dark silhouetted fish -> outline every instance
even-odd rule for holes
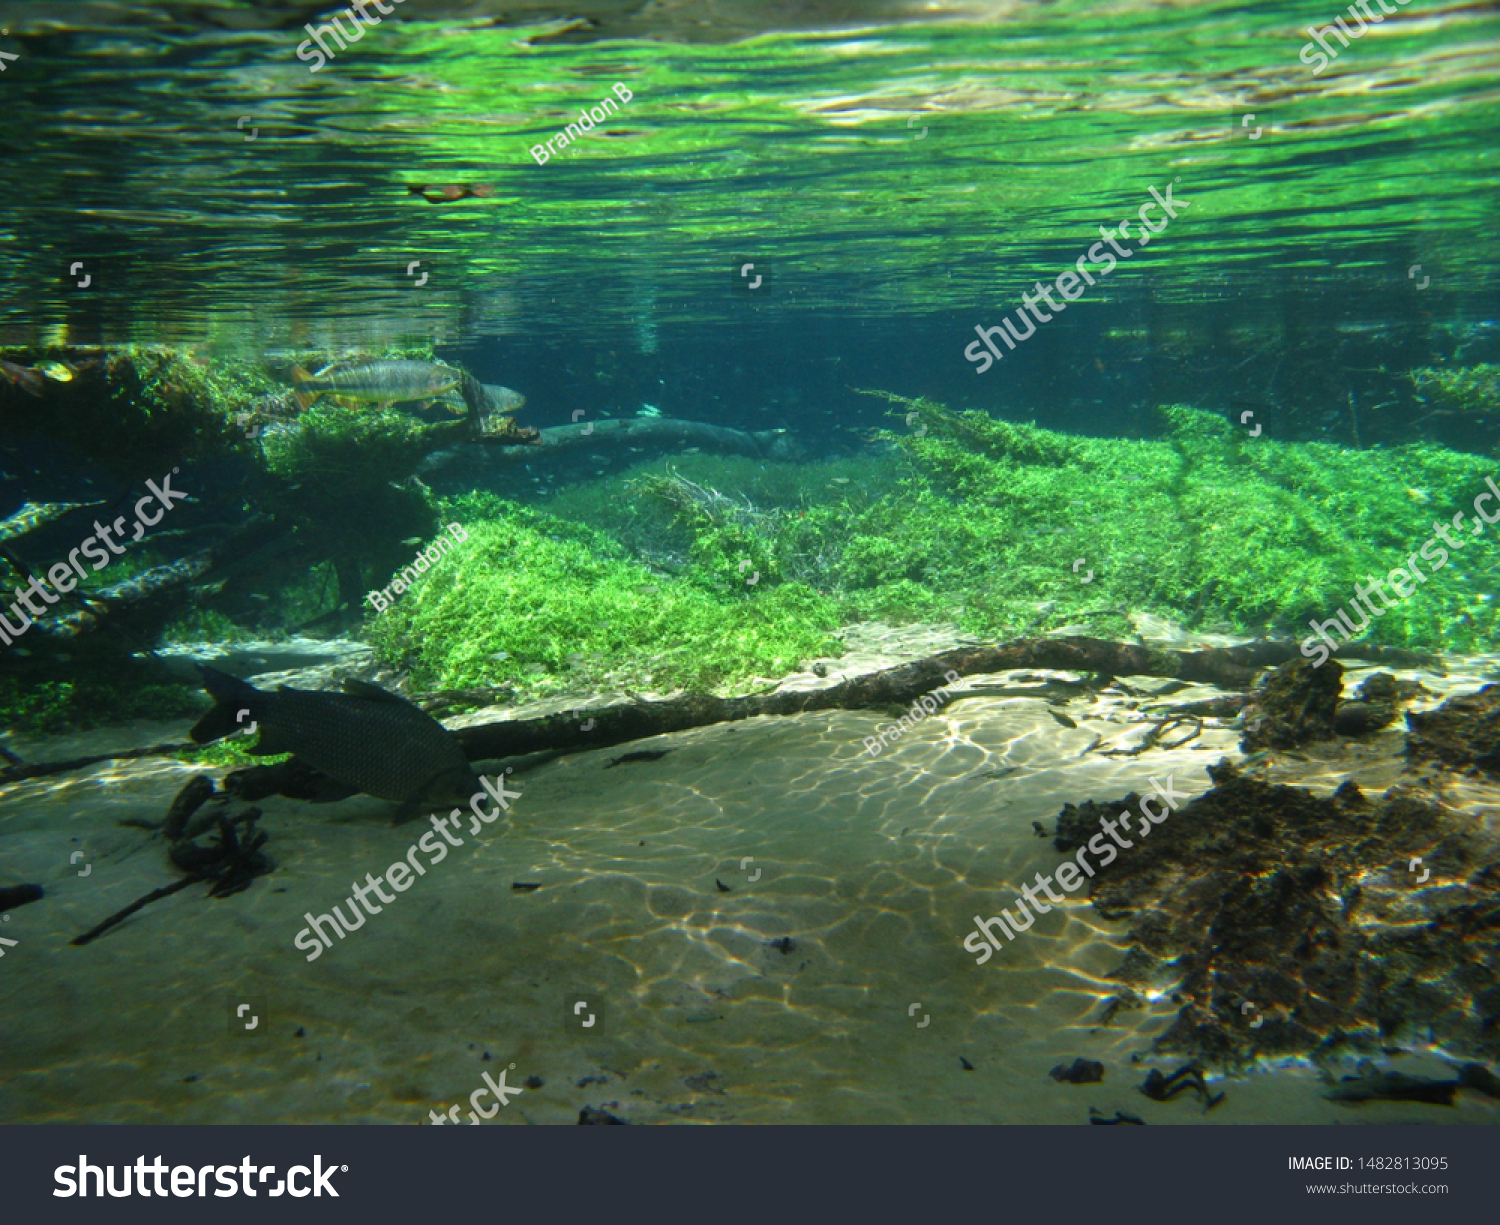
[[[345,692],[306,691],[280,686],[275,693],[258,690],[244,681],[199,664],[205,688],[219,703],[191,729],[194,743],[206,744],[257,724],[259,737],[253,756],[292,752],[297,760],[364,794],[401,803],[397,821],[452,803],[461,803],[482,790],[456,735],[413,704],[372,684],[345,680]]]

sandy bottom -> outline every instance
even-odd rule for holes
[[[862,745],[884,719],[852,712],[749,721],[567,756],[510,776],[522,798],[315,962],[292,944],[305,919],[349,898],[351,882],[386,871],[429,826],[391,824],[391,805],[361,797],[321,807],[276,798],[262,804],[275,872],[229,900],[206,900],[199,885],[151,905],[85,949],[67,941],[135,898],[176,879],[160,837],[118,822],[159,818],[193,769],[156,759],[115,763],[11,787],[0,798],[0,883],[41,882],[49,896],[8,915],[0,948],[0,1119],[17,1121],[422,1123],[482,1087],[481,1072],[529,1087],[493,1118],[496,1123],[571,1123],[589,1105],[630,1121],[1086,1123],[1090,1107],[1162,1123],[1500,1122],[1500,1104],[1463,1092],[1457,1106],[1329,1104],[1314,1068],[1296,1061],[1221,1082],[1227,1100],[1206,1114],[1191,1094],[1156,1104],[1136,1091],[1151,1066],[1175,1067],[1146,1053],[1176,1009],[1167,998],[1100,1024],[1125,934],[1078,894],[981,967],[961,946],[975,919],[1010,905],[1021,885],[1062,861],[1031,823],[1051,825],[1063,803],[1119,797],[1169,773],[1193,795],[1209,787],[1205,766],[1238,752],[1236,730],[1210,727],[1179,748],[1108,758],[1100,750],[1138,744],[1149,725],[1130,706],[1166,689],[1180,703],[1215,691],[1151,678],[1124,678],[1135,694],[1082,692],[1065,674],[1032,672],[970,679],[969,689],[875,758]],[[1378,792],[1398,777],[1399,730],[1327,758],[1280,754],[1259,766],[1269,777],[1330,790],[1348,776]],[[27,748],[28,759],[59,758],[100,744],[180,739],[186,725],[120,729]],[[1476,689],[1493,661],[1477,660],[1445,677],[1417,673],[1438,696]],[[1106,1065],[1102,1084],[1055,1084],[1047,1070],[1081,1056]],[[1388,1065],[1441,1076],[1445,1065],[1429,1052]],[[608,767],[611,758],[636,749],[671,749],[661,760]],[[1471,787],[1461,801],[1494,806],[1500,791]]]

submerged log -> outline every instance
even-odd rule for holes
[[[72,638],[98,629],[111,615],[204,580],[225,578],[268,556],[275,556],[291,547],[288,530],[265,516],[255,516],[215,545],[176,560],[162,564],[111,585],[88,589],[77,587],[64,598],[74,611],[35,620],[34,627],[40,635],[51,638]]]
[[[817,689],[782,691],[727,698],[691,693],[657,701],[637,700],[592,708],[582,701],[572,710],[534,718],[504,720],[460,729],[457,734],[470,760],[607,747],[666,733],[767,715],[791,715],[837,709],[899,710],[964,676],[1027,668],[1085,672],[1103,676],[1153,676],[1211,683],[1233,691],[1247,690],[1259,670],[1300,656],[1296,643],[1264,640],[1239,646],[1185,652],[1083,637],[1022,639],[1003,644],[961,647]],[[167,745],[58,762],[0,768],[0,783],[68,771],[104,760],[180,750],[183,745]],[[248,786],[264,786],[253,795],[288,794],[268,772],[278,768],[260,766],[244,770]],[[1388,648],[1367,648],[1369,654],[1400,655],[1409,663],[1438,666],[1434,658]],[[473,702],[510,697],[510,690],[467,690],[461,696]],[[452,695],[428,695],[427,707],[452,706]]]
[[[616,455],[623,446],[673,450],[691,446],[714,453],[743,455],[760,459],[796,458],[799,449],[784,429],[749,432],[693,421],[671,418],[626,418],[591,421],[542,429],[535,441],[517,446],[485,439],[482,446],[458,447],[430,454],[419,468],[421,474],[482,471],[516,462],[598,452]]]
[[[609,746],[664,733],[766,715],[789,715],[831,709],[881,709],[907,706],[957,677],[1025,668],[1087,672],[1107,676],[1144,675],[1210,683],[1236,692],[1248,689],[1259,670],[1301,657],[1296,643],[1264,640],[1239,646],[1182,651],[1082,637],[1022,639],[1003,644],[957,648],[823,688],[724,698],[692,694],[651,702],[643,700],[595,709],[581,705],[573,712],[473,726],[458,732],[470,759],[519,755],[548,749],[567,750]],[[1431,657],[1403,653],[1412,659],[1432,664]]]

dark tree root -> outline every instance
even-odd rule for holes
[[[201,881],[213,881],[207,896],[223,898],[248,888],[255,877],[274,871],[273,863],[259,851],[269,837],[254,826],[262,811],[249,807],[234,817],[216,816],[218,836],[207,847],[182,834],[194,812],[205,803],[218,797],[210,780],[200,775],[190,780],[174,801],[163,827],[171,832],[169,856],[174,866],[189,874],[172,884],[155,889],[72,940],[72,946],[85,946],[146,906]]]

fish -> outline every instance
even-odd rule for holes
[[[492,411],[504,415],[512,415],[521,410],[526,405],[526,397],[522,393],[501,385],[481,384],[487,401]]]
[[[475,383],[481,404],[480,411],[482,416],[512,416],[521,410],[527,402],[524,394],[504,386]],[[450,392],[439,398],[439,403],[457,415],[464,415],[470,408],[461,395]]]
[[[45,385],[45,378],[34,369],[0,359],[0,372],[12,385],[17,386],[38,399],[44,395]]]
[[[674,750],[670,749],[662,750],[643,750],[631,752],[616,758],[611,759],[604,769],[610,768],[623,764],[635,762],[654,761],[658,760]]]
[[[343,692],[309,691],[279,686],[275,692],[262,691],[240,679],[199,663],[204,687],[218,703],[189,732],[194,743],[207,744],[253,726],[260,733],[257,745],[248,751],[256,757],[291,752],[297,761],[360,793],[399,803],[397,823],[437,807],[464,802],[481,793],[481,785],[456,735],[414,704],[373,684],[346,679]]]
[[[14,514],[0,522],[0,542],[24,535],[52,521],[73,510],[103,504],[102,500],[82,503],[36,503],[28,501]]]
[[[293,366],[292,373],[298,405],[305,410],[320,396],[325,395],[361,402],[383,404],[433,400],[459,385],[464,376],[462,371],[437,363],[398,359],[390,360],[382,359],[329,366],[313,375],[300,366]]]
[[[419,185],[407,184],[409,194],[420,195],[430,203],[453,201],[469,197],[485,199],[493,197],[495,190],[493,186],[485,184],[471,184]]]
[[[0,887],[0,911],[7,911],[16,907],[42,899],[45,895],[43,887],[35,884],[23,884],[18,886]]]
[[[57,382],[71,382],[74,377],[74,371],[68,365],[55,361],[45,361],[35,365],[32,369],[50,379]]]

